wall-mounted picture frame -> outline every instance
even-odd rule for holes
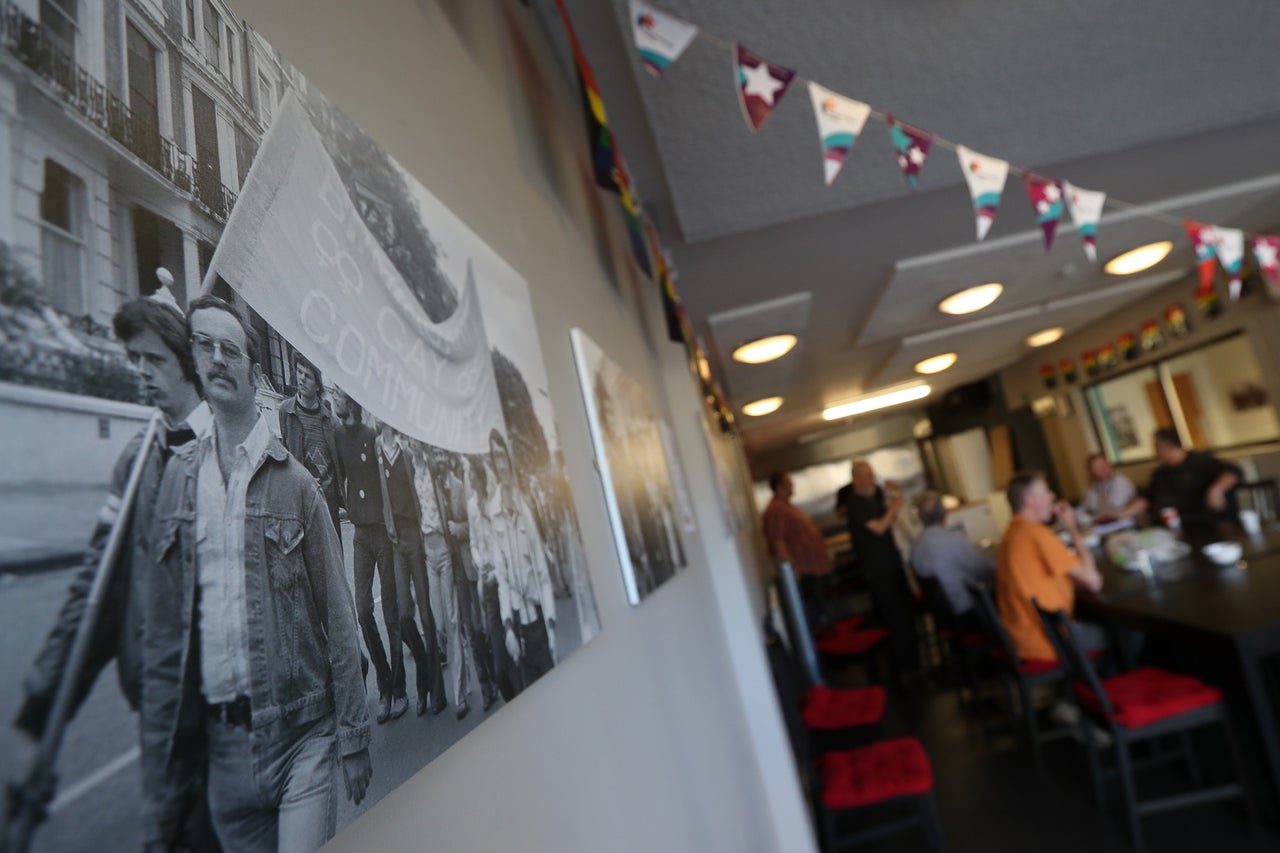
[[[571,329],[571,340],[598,469],[601,477],[610,523],[629,601],[634,606],[687,566],[687,559],[682,538],[673,462],[664,448],[663,425],[648,394],[581,329]]]

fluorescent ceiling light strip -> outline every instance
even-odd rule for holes
[[[827,420],[835,420],[921,399],[929,395],[931,391],[930,386],[923,384],[877,394],[825,409],[822,416]]]
[[[1230,198],[1269,191],[1280,187],[1280,172],[1270,175],[1163,200],[1152,204],[1106,213],[1101,218],[1099,228],[1131,220],[1145,218],[1155,212],[1165,213]],[[900,260],[895,265],[895,270],[901,271],[945,263],[1032,242],[1039,243],[1044,239],[1041,230],[1037,228],[1015,234]],[[1058,224],[1057,236],[1075,232],[1078,228],[1065,216]]]

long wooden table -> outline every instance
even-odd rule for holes
[[[1280,794],[1280,731],[1268,684],[1268,662],[1280,653],[1280,528],[1267,528],[1258,536],[1233,535],[1191,538],[1192,552],[1179,560],[1156,565],[1153,579],[1099,560],[1105,583],[1100,594],[1079,592],[1077,615],[1098,614],[1116,623],[1192,645],[1208,652],[1233,657],[1238,664],[1241,682],[1251,710],[1266,769],[1275,794]],[[1239,542],[1245,548],[1240,564],[1229,567],[1216,566],[1200,552],[1200,546],[1217,537]]]

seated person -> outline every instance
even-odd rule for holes
[[[1155,432],[1155,449],[1159,465],[1153,473],[1147,490],[1147,499],[1154,512],[1169,507],[1176,508],[1184,525],[1204,526],[1222,522],[1234,522],[1238,516],[1235,488],[1240,481],[1242,473],[1239,468],[1207,453],[1183,448],[1177,432],[1169,427]]]
[[[1135,517],[1146,509],[1147,501],[1138,494],[1133,482],[1124,475],[1116,472],[1103,454],[1096,453],[1089,457],[1087,464],[1092,483],[1079,509],[1097,524],[1113,524],[1117,522],[1127,522],[1127,524],[1116,524],[1115,529],[1135,526]]]
[[[996,595],[1000,617],[1019,657],[1025,660],[1057,660],[1057,655],[1047,636],[1032,602],[1033,597],[1046,610],[1065,610],[1069,616],[1073,614],[1076,584],[1094,592],[1100,591],[1103,581],[1079,528],[1074,511],[1066,502],[1058,501],[1040,471],[1016,474],[1007,486],[1007,496],[1013,516],[999,547],[996,576]],[[1105,644],[1104,633],[1096,625],[1078,624],[1078,633],[1086,648],[1102,648]],[[1056,515],[1073,541],[1074,553],[1063,544],[1047,524]]]
[[[937,579],[956,617],[956,628],[967,633],[979,631],[981,626],[966,584],[967,580],[988,581],[995,573],[995,564],[991,557],[971,541],[963,530],[945,527],[947,511],[938,492],[929,491],[920,496],[916,503],[918,517],[924,527],[911,552],[910,561],[917,577]]]

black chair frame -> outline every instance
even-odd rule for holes
[[[1083,651],[1075,627],[1064,611],[1047,611],[1033,600],[1046,632],[1072,680],[1092,691],[1099,705],[1098,710],[1076,701],[1081,713],[1081,734],[1087,750],[1095,800],[1100,808],[1105,808],[1105,783],[1109,777],[1118,777],[1130,835],[1135,850],[1142,851],[1145,845],[1140,819],[1148,815],[1189,806],[1238,798],[1242,798],[1250,823],[1256,823],[1256,813],[1242,774],[1242,762],[1225,704],[1221,702],[1188,711],[1136,728],[1131,728],[1113,720],[1116,710],[1096,670]],[[1174,756],[1186,761],[1188,773],[1196,790],[1140,801],[1136,795],[1135,771],[1141,767],[1134,759],[1132,748],[1137,743],[1151,743],[1167,736],[1178,736],[1182,748]],[[1189,735],[1192,730],[1215,724],[1222,726],[1237,782],[1201,787],[1201,776]],[[1105,730],[1111,737],[1116,753],[1115,767],[1104,767],[1095,737],[1095,729]]]
[[[795,694],[794,681],[788,676],[789,657],[781,637],[766,623],[765,629],[766,647],[790,740],[819,833],[821,849],[828,853],[865,843],[919,826],[933,850],[943,853],[946,849],[941,823],[933,793],[905,796],[859,808],[834,810],[826,806],[822,797],[822,781],[815,762],[815,752],[810,733],[800,714],[799,696]],[[876,824],[851,832],[841,832],[840,819],[848,815]],[[876,820],[880,815],[906,812],[886,820]]]
[[[1031,748],[1035,768],[1042,773],[1045,769],[1042,744],[1070,736],[1070,730],[1061,728],[1041,732],[1032,697],[1034,689],[1044,685],[1062,685],[1066,679],[1066,673],[1062,666],[1042,672],[1028,673],[1021,669],[1022,664],[1012,640],[1002,622],[988,586],[976,581],[967,581],[966,585],[970,591],[980,620],[989,637],[995,639],[995,645],[1003,654],[1003,659],[998,661],[1003,667],[1012,703],[1013,694],[1016,688],[1019,711],[1018,717],[1025,737]]]

